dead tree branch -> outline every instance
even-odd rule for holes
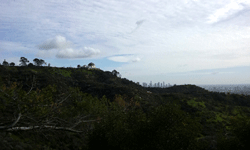
[[[18,117],[11,125],[7,126],[0,126],[0,130],[5,130],[11,128],[17,124],[17,123],[20,119],[22,115],[21,114],[20,112],[18,116]]]

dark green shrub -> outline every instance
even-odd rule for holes
[[[167,149],[171,150],[184,149],[203,149],[199,146],[199,142],[196,140],[199,135],[201,128],[200,124],[196,121],[191,119],[187,114],[181,111],[179,107],[173,105],[167,104],[167,105],[155,107],[147,114],[143,113],[141,109],[135,109],[125,112],[121,109],[117,109],[119,106],[115,106],[103,120],[103,121],[98,124],[96,124],[96,128],[89,135],[89,149],[97,149],[99,148],[113,150],[129,150],[150,149],[163,150]]]
[[[250,141],[249,143],[250,135],[250,118],[248,117],[235,117],[230,120],[230,130],[228,134],[221,137],[218,142],[219,143],[218,145],[219,149],[224,150],[224,149],[233,150],[246,150],[250,149]]]

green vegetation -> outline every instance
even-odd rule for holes
[[[194,99],[187,101],[188,105],[198,108],[200,106],[204,108],[206,107],[205,104],[204,100],[203,102],[198,102],[194,100],[196,100],[194,97]]]
[[[13,66],[0,66],[0,136],[1,140],[0,145],[3,149],[97,149],[123,150],[138,149],[174,150],[189,149],[193,150],[208,149],[247,149],[249,145],[248,141],[250,133],[250,96],[234,95],[233,94],[227,95],[222,93],[210,92],[193,85],[176,86],[164,89],[152,88],[144,88],[126,79],[122,79],[118,77],[118,72],[113,72],[103,71],[99,69],[75,68],[61,68],[30,66],[17,67]]]
[[[218,122],[227,121],[224,119],[227,119],[227,116],[221,113],[217,112],[215,113],[215,117],[208,119],[207,122],[217,122],[220,121]]]
[[[5,66],[6,69],[14,71],[17,71],[17,68],[15,67],[9,66]]]
[[[58,68],[52,68],[54,69],[50,69],[50,73],[54,74],[52,75],[59,74],[65,77],[71,77],[71,71],[66,69]]]
[[[94,72],[88,71],[90,70],[80,69],[80,72],[90,75]]]

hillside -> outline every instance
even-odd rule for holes
[[[106,139],[100,136],[104,129],[110,135],[119,133],[118,137],[123,139],[127,134],[131,136],[142,136],[142,130],[145,126],[145,132],[151,131],[162,139],[169,138],[176,142],[174,138],[154,132],[156,129],[165,132],[165,126],[161,127],[162,123],[170,124],[177,127],[172,130],[183,136],[182,142],[188,139],[196,139],[196,141],[189,141],[185,148],[194,149],[201,149],[200,144],[217,149],[219,145],[227,142],[225,134],[230,135],[234,138],[231,125],[232,124],[231,118],[248,118],[250,115],[250,96],[242,95],[211,92],[194,85],[187,85],[175,86],[167,88],[145,88],[135,83],[124,78],[117,77],[110,72],[97,69],[71,68],[41,67],[9,67],[0,66],[0,83],[1,87],[0,96],[2,103],[0,108],[2,117],[0,127],[1,132],[0,136],[6,139],[0,144],[5,147],[16,146],[23,148],[27,147],[40,149],[42,144],[47,146],[48,149],[59,149],[58,145],[55,145],[59,140],[64,149],[78,149],[85,147],[90,149],[94,147],[92,143],[98,139],[103,138],[106,144],[113,139]],[[127,122],[126,126],[112,127],[118,131],[115,132],[108,126],[119,123],[119,119],[114,122],[111,116],[116,117],[119,116],[121,122]],[[26,131],[14,127],[19,126],[36,126],[40,129],[31,128],[33,129]],[[158,124],[156,122],[170,117],[174,114],[172,121],[177,119],[177,123],[169,121]],[[33,137],[36,144],[31,144],[27,135],[37,133]],[[77,126],[81,122],[85,122],[80,119],[89,116],[87,123]],[[46,137],[54,137],[55,140],[48,143]],[[176,145],[168,144],[163,149],[167,147],[172,150]],[[128,114],[136,120],[127,121]],[[137,129],[131,121],[140,126],[142,127]],[[96,124],[97,118],[102,118],[100,123]],[[144,135],[145,140],[154,140]],[[58,136],[62,134],[66,135],[62,139]],[[16,124],[6,127],[14,121]],[[83,144],[75,143],[77,141],[83,141]],[[134,138],[134,143],[141,143]],[[187,132],[190,137],[182,135]],[[154,116],[154,113],[164,114]],[[36,143],[38,139],[43,141],[39,143]],[[117,145],[121,144],[118,139]],[[48,121],[43,122],[46,117]],[[218,140],[220,136],[223,141]],[[50,101],[43,101],[50,98]],[[84,136],[78,133],[85,133]],[[123,138],[119,136],[125,134]],[[190,124],[188,127],[184,124]],[[64,142],[70,138],[70,141]],[[13,85],[17,82],[17,86]],[[160,119],[153,121],[156,118]],[[11,133],[6,136],[6,133]]]
[[[2,82],[6,84],[6,81],[11,82],[20,82],[25,83],[23,88],[28,90],[27,84],[31,84],[35,79],[36,87],[40,89],[45,87],[50,84],[56,84],[60,90],[65,91],[69,87],[79,87],[83,93],[84,92],[100,97],[104,95],[111,99],[117,94],[125,94],[129,96],[134,96],[138,93],[147,91],[139,85],[138,85],[133,82],[126,79],[122,79],[115,76],[110,72],[106,71],[106,72],[98,69],[94,69],[90,70],[81,68],[65,68],[43,67],[5,67],[1,66],[1,72]]]

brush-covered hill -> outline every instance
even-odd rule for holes
[[[98,69],[76,68],[68,68],[25,66],[0,66],[0,87],[1,113],[0,136],[5,137],[0,146],[24,149],[78,149],[82,148],[94,149],[99,147],[105,147],[109,149],[134,149],[151,147],[155,149],[199,149],[211,147],[212,150],[229,144],[225,144],[230,139],[232,144],[238,140],[232,129],[232,118],[246,118],[250,116],[250,96],[233,94],[229,94],[214,92],[210,92],[200,87],[193,85],[183,85],[166,88],[145,88],[127,79],[118,77],[111,72]],[[245,124],[237,124],[236,127],[240,127]],[[28,136],[32,133],[32,139]],[[180,146],[182,142],[187,143]],[[169,135],[177,134],[173,137]],[[166,144],[166,140],[171,142]],[[145,142],[138,141],[140,139]],[[103,143],[98,145],[95,143]]]
[[[146,89],[135,83],[124,78],[124,79],[119,78],[112,74],[111,72],[98,69],[69,68],[44,67],[23,67],[25,66],[17,67],[8,67],[0,66],[0,74],[1,78],[0,82],[4,83],[11,82],[23,82],[23,89],[29,90],[30,86],[34,82],[36,87],[40,89],[53,84],[57,85],[58,90],[62,91],[66,91],[70,87],[79,87],[82,92],[91,94],[100,98],[104,95],[112,100],[115,95],[121,95],[125,94],[130,97],[132,97],[141,93],[146,93]]]

